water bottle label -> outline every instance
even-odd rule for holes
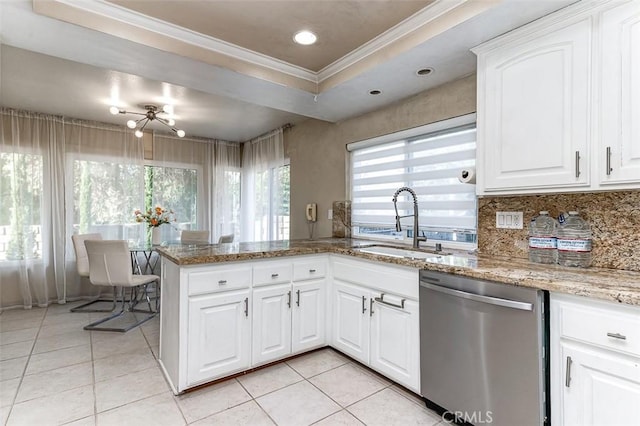
[[[529,248],[550,249],[555,249],[557,246],[557,239],[552,237],[529,237]]]
[[[564,239],[557,239],[557,247],[559,251],[585,252],[590,252],[592,248],[592,240]]]

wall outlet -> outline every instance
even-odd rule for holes
[[[523,212],[496,212],[496,228],[501,229],[523,229]]]
[[[333,209],[328,209],[327,219],[330,220],[334,219],[333,218]]]

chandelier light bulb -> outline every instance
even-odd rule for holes
[[[136,127],[137,123],[133,120],[128,120],[127,123],[127,127],[132,128],[130,129],[134,129]]]
[[[136,137],[141,138],[143,137],[143,132],[139,129],[134,132],[134,133]]]
[[[166,104],[168,105],[164,105],[162,109],[165,113],[169,114],[173,114],[174,112],[173,106]]]
[[[175,124],[175,120],[170,118],[168,119],[167,120],[167,124],[171,125],[169,126],[174,126]]]
[[[177,130],[177,135],[181,138],[185,136],[185,131],[180,129],[181,130]]]
[[[115,106],[111,106],[109,110],[109,112],[113,115],[117,115],[119,112],[119,108]]]

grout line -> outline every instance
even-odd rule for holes
[[[95,362],[93,342],[93,333],[91,330],[89,333],[90,348],[92,367],[92,371],[93,379],[92,383],[93,399],[93,406],[94,423],[98,424],[97,423],[97,402],[96,383],[95,366]]]
[[[46,309],[45,312],[40,321],[40,325],[38,326],[38,330],[35,337],[33,338],[31,350],[27,356],[27,360],[24,365],[22,372],[19,378],[19,382],[14,395],[12,399],[11,405],[8,406],[8,413],[6,419],[8,424],[13,409],[16,404],[16,400],[21,388],[27,368],[31,359],[39,333],[46,315]]]

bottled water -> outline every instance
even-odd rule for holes
[[[550,217],[548,211],[541,211],[538,216],[534,217],[530,223],[529,232],[529,260],[532,262],[548,264],[555,264],[557,261],[557,246],[555,234],[558,224],[554,218]]]
[[[589,224],[574,211],[570,211],[563,224],[558,227],[557,232],[558,262],[561,266],[588,267],[591,262],[592,239]]]

